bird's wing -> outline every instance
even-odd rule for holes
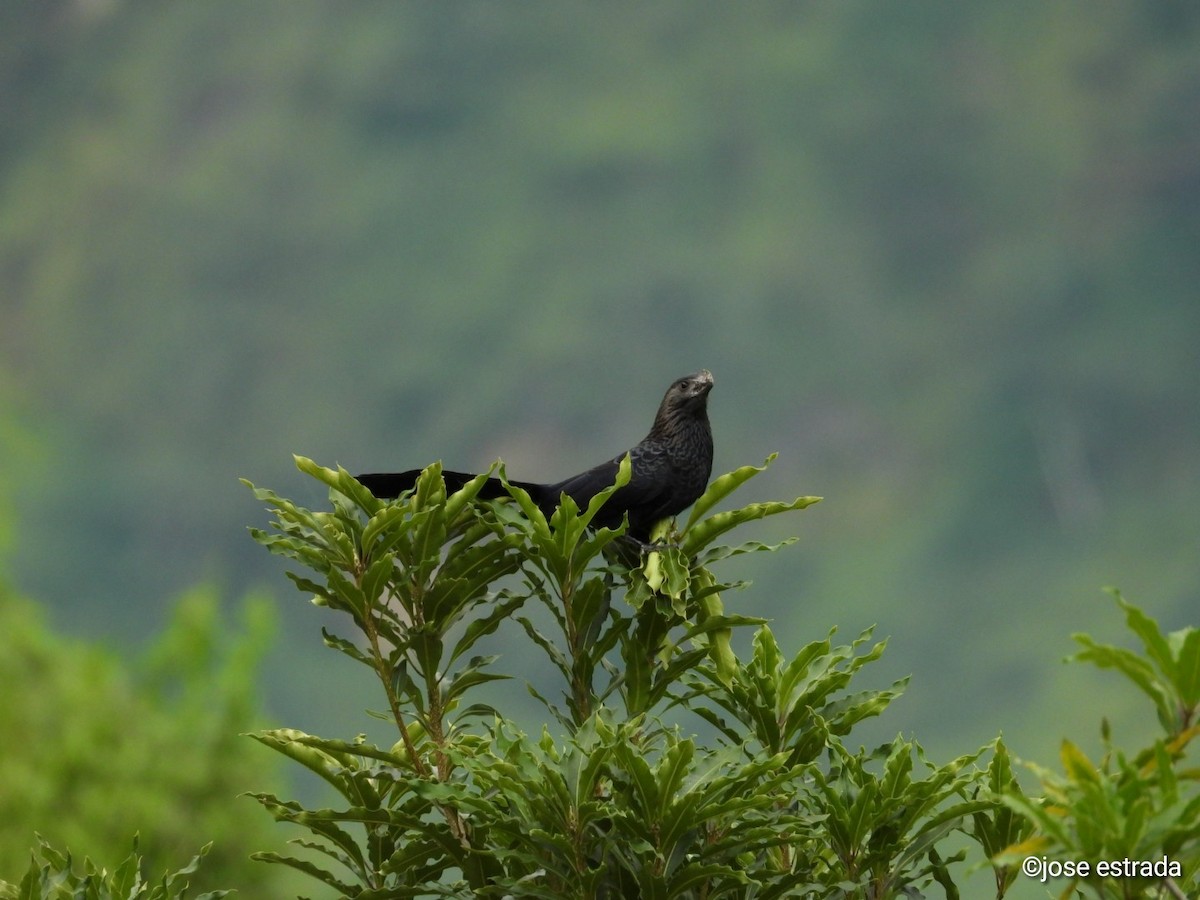
[[[668,480],[658,476],[668,468],[664,448],[640,444],[628,452],[631,458],[631,480],[615,492],[595,519],[594,524],[604,527],[612,527],[618,524],[626,511],[652,509],[659,505],[670,489]],[[546,500],[551,509],[557,506],[561,494],[565,493],[572,498],[581,509],[585,509],[597,494],[615,483],[619,467],[626,453],[616,457],[548,488]]]

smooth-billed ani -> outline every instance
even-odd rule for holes
[[[673,382],[664,396],[647,437],[627,451],[631,462],[631,480],[611,496],[591,523],[597,527],[617,527],[628,512],[630,536],[644,542],[657,521],[677,515],[693,503],[705,491],[712,469],[713,443],[706,403],[714,382],[710,372],[703,370]],[[562,494],[568,495],[584,510],[595,495],[615,482],[619,464],[625,452],[581,473],[558,482],[544,483],[511,480],[510,484],[524,489],[548,517],[557,508]],[[358,475],[358,480],[378,497],[395,497],[413,487],[421,469],[397,473],[377,473]],[[477,496],[481,499],[501,499],[509,497],[499,479],[489,478]],[[476,475],[446,470],[442,473],[449,491],[458,490]]]

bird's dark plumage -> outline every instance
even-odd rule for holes
[[[707,399],[714,381],[707,369],[674,381],[663,398],[648,436],[628,451],[631,463],[631,480],[611,496],[592,522],[597,527],[617,527],[627,512],[629,517],[628,535],[645,541],[656,522],[676,515],[692,504],[706,489],[712,466],[713,440],[707,413]],[[512,481],[508,483],[524,489],[547,516],[553,513],[565,492],[583,510],[595,495],[615,482],[619,464],[626,454],[622,454],[561,482],[547,483]],[[394,497],[413,487],[421,470],[412,470],[401,473],[361,474],[357,479],[378,497]],[[478,495],[480,499],[500,499],[509,497],[499,479],[489,478]],[[465,472],[443,471],[448,490],[456,490],[477,476]]]

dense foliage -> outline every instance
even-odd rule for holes
[[[164,873],[156,880],[147,880],[144,869],[144,861],[138,851],[138,842],[135,837],[133,852],[111,871],[86,858],[79,867],[68,853],[62,853],[42,840],[27,873],[17,886],[0,882],[0,899],[5,900],[182,900],[189,896],[190,880],[209,847],[202,848],[200,853],[181,869]],[[198,896],[195,900],[217,900],[228,895],[229,891],[212,891]]]
[[[1117,670],[1153,702],[1162,731],[1150,746],[1130,754],[1114,744],[1107,721],[1102,723],[1103,757],[1098,765],[1088,758],[1073,740],[1064,740],[1061,749],[1062,774],[1031,763],[1040,780],[1043,798],[1036,802],[1011,792],[1003,800],[1037,829],[1035,835],[1017,846],[1002,851],[997,859],[1014,866],[1032,854],[1044,854],[1041,859],[1087,863],[1087,870],[1062,878],[1068,884],[1064,897],[1077,885],[1088,885],[1097,897],[1130,898],[1150,896],[1193,897],[1200,888],[1200,772],[1188,754],[1192,743],[1200,734],[1200,628],[1190,627],[1166,634],[1140,609],[1116,594],[1129,631],[1142,643],[1141,653],[1097,642],[1085,633],[1074,637],[1083,648],[1073,659]]]
[[[619,530],[587,528],[609,491],[581,511],[567,498],[549,521],[522,490],[511,488],[514,504],[473,504],[485,475],[449,496],[436,464],[427,468],[412,491],[393,503],[377,500],[347,473],[297,458],[298,467],[330,488],[332,510],[313,512],[268,490],[255,490],[276,515],[273,531],[253,530],[257,541],[303,567],[288,576],[318,604],[348,615],[354,639],[324,631],[325,643],[371,670],[381,688],[396,739],[392,746],[318,737],[286,728],[260,732],[257,739],[322,777],[339,796],[339,806],[318,810],[262,792],[256,797],[277,819],[307,829],[306,856],[258,854],[309,874],[345,897],[474,896],[563,898],[854,897],[888,900],[937,890],[957,898],[965,837],[974,842],[976,863],[995,866],[995,897],[1004,897],[1038,851],[1068,859],[1169,858],[1174,868],[1155,877],[1070,877],[1099,897],[1169,897],[1193,883],[1200,861],[1200,800],[1196,772],[1182,765],[1200,706],[1200,630],[1165,636],[1135,607],[1124,605],[1157,670],[1136,655],[1080,637],[1085,659],[1120,668],[1157,701],[1168,736],[1137,759],[1096,770],[1070,742],[1064,743],[1065,779],[1041,769],[1045,799],[1024,796],[1001,741],[941,765],[929,762],[918,744],[901,736],[876,749],[854,748],[845,741],[857,723],[882,713],[900,690],[850,690],[853,675],[883,652],[866,634],[840,648],[825,638],[786,655],[765,621],[726,614],[721,597],[737,585],[720,581],[713,569],[733,555],[777,549],[754,541],[727,548],[714,541],[752,520],[807,507],[818,498],[755,504],[709,515],[713,507],[762,469],[747,466],[715,480],[677,533],[665,522],[653,547],[630,546]],[[543,652],[557,669],[558,696],[540,697],[555,727],[524,734],[500,706],[478,700],[478,687],[508,677],[502,658],[479,651],[508,622],[520,625],[531,652]],[[729,640],[734,628],[755,628],[749,658],[740,661]],[[549,613],[550,631],[534,622],[531,606]],[[706,741],[693,730],[701,721],[713,726]]]
[[[472,504],[482,478],[448,497],[435,464],[412,492],[390,504],[375,499],[347,474],[298,460],[300,468],[331,489],[332,510],[313,512],[267,490],[256,491],[276,513],[275,532],[253,529],[259,541],[305,568],[291,577],[317,604],[350,616],[348,637],[324,630],[325,642],[369,670],[382,693],[394,743],[331,739],[279,727],[250,735],[323,779],[335,805],[315,808],[262,789],[265,772],[236,733],[247,725],[264,625],[262,605],[249,604],[245,636],[222,654],[212,593],[199,591],[180,602],[176,625],[141,661],[126,667],[104,652],[49,636],[29,607],[6,595],[3,604],[4,750],[5,853],[44,831],[24,874],[10,859],[0,898],[181,898],[209,884],[287,896],[290,876],[316,878],[339,897],[473,896],[594,897],[899,897],[981,895],[977,869],[990,869],[995,897],[1084,896],[1105,900],[1177,900],[1194,892],[1200,872],[1200,772],[1188,756],[1200,728],[1200,630],[1190,627],[1167,634],[1141,609],[1116,596],[1140,652],[1079,635],[1076,659],[1119,672],[1152,702],[1161,733],[1147,748],[1127,753],[1102,723],[1103,757],[1094,763],[1073,739],[1062,741],[1061,770],[1028,762],[1039,790],[1024,792],[1002,741],[939,765],[903,734],[871,749],[850,743],[859,725],[883,714],[905,686],[862,690],[853,683],[885,650],[867,632],[841,647],[825,636],[788,655],[764,620],[725,613],[723,597],[739,585],[716,577],[729,558],[778,548],[752,541],[725,548],[714,541],[757,519],[810,506],[811,496],[713,513],[713,506],[763,469],[747,466],[715,481],[679,532],[665,522],[653,547],[631,546],[616,530],[587,530],[602,496],[584,511],[567,504],[548,519],[517,489],[512,504]],[[499,632],[515,628],[550,661],[558,688],[548,696],[528,684],[549,718],[531,735],[510,716],[512,690],[484,697],[484,688],[509,681],[514,660],[486,652]],[[252,786],[273,817],[309,831],[292,854],[266,848],[276,842],[239,812],[234,793]],[[122,830],[142,833],[147,844],[110,869],[56,848],[85,845],[93,858],[112,859]],[[170,864],[206,834],[222,849],[198,872],[199,857],[175,872]],[[754,631],[745,653],[730,639],[738,628]],[[258,859],[287,866],[246,868],[249,849]]]
[[[269,879],[247,860],[246,847],[273,839],[238,795],[257,782],[275,782],[276,772],[239,734],[259,725],[258,669],[272,629],[270,604],[251,597],[243,607],[244,619],[235,630],[221,620],[214,591],[197,589],[178,601],[171,627],[137,659],[127,659],[109,649],[53,634],[32,604],[5,591],[0,594],[0,748],[0,877],[11,880],[29,865],[29,848],[38,832],[51,843],[97,860],[115,860],[127,855],[130,837],[141,832],[140,855],[151,870],[167,870],[208,842],[213,844],[204,868],[192,884],[260,890]]]

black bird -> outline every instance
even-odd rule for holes
[[[714,383],[710,372],[703,370],[673,382],[664,396],[648,436],[628,451],[631,463],[631,480],[611,496],[591,523],[596,527],[617,527],[627,512],[629,519],[628,535],[645,543],[652,528],[659,521],[676,515],[692,504],[706,489],[712,466],[713,440],[707,413],[707,400]],[[584,472],[558,482],[541,483],[512,480],[508,483],[524,489],[547,517],[558,507],[562,493],[568,495],[584,510],[595,495],[615,482],[619,465],[625,452]],[[377,497],[394,497],[413,487],[421,469],[397,473],[360,474],[357,479]],[[490,477],[477,496],[481,499],[503,499],[509,496],[498,479]],[[448,490],[456,490],[477,476],[467,473],[443,471]]]

